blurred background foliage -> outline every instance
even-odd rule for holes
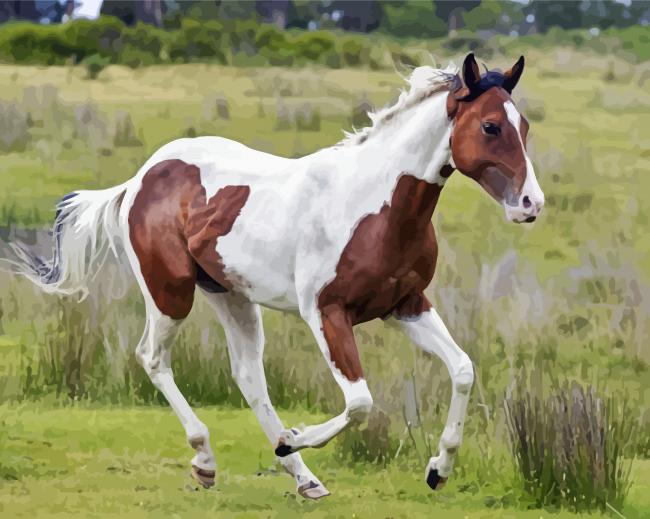
[[[635,60],[648,59],[648,33],[643,28],[650,20],[650,6],[647,2],[581,1],[556,1],[504,2],[472,0],[439,2],[425,1],[279,1],[233,2],[187,1],[179,2],[106,0],[97,4],[101,7],[99,20],[73,19],[76,5],[53,0],[49,2],[0,2],[0,18],[11,22],[0,26],[0,60],[11,63],[55,64],[76,63],[88,60],[96,67],[100,60],[135,67],[157,63],[177,63],[199,61],[258,66],[264,64],[288,66],[316,62],[335,68],[350,66],[390,67],[392,63],[372,57],[371,48],[380,36],[389,36],[388,44],[397,55],[404,39],[445,39],[445,45],[454,48],[482,49],[485,41],[496,36],[524,36],[533,41],[552,43],[559,38],[557,28],[573,31],[561,36],[576,47],[591,46],[606,53],[620,52]],[[618,44],[603,46],[596,37],[604,30]],[[41,4],[55,4],[59,9],[35,10]],[[67,18],[72,20],[64,24],[53,23]],[[406,55],[404,61],[411,64],[412,58]],[[33,21],[48,21],[37,26]],[[363,33],[373,33],[371,39]]]

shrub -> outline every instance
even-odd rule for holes
[[[133,68],[145,65],[153,64],[160,61],[162,51],[166,35],[165,32],[142,23],[138,23],[135,27],[128,27],[123,30],[121,41],[121,47],[117,61]]]
[[[333,34],[323,31],[318,31],[314,32],[307,32],[299,34],[294,41],[294,46],[296,57],[300,59],[312,61],[319,61],[325,54],[329,54],[334,48],[335,44],[335,38]]]
[[[22,64],[39,64],[52,65],[64,63],[65,59],[73,54],[73,49],[66,40],[59,26],[43,26],[25,23],[17,23],[15,24],[8,24],[0,30],[0,58],[4,61]]]
[[[177,61],[184,62],[208,59],[215,59],[221,63],[226,63],[226,56],[223,50],[226,46],[225,35],[222,25],[216,21],[201,23],[195,20],[188,19],[184,19],[180,30],[172,33],[168,49],[169,57],[172,61]]]
[[[92,80],[97,79],[102,70],[110,63],[110,59],[99,54],[92,54],[94,55],[87,57],[89,58],[84,59],[83,64],[86,68],[87,74],[87,78]]]
[[[125,26],[115,19],[102,19],[96,22],[89,20],[80,19],[61,26],[61,34],[69,46],[71,55],[76,63],[80,62],[85,58],[97,54],[112,56],[113,52],[112,43],[119,38]],[[110,42],[103,41],[108,27],[112,27]]]
[[[543,403],[538,396],[529,392],[507,399],[505,403],[513,455],[523,481],[524,490],[533,499],[535,506],[556,506],[563,505],[577,511],[598,508],[604,511],[609,506],[620,507],[628,490],[630,463],[624,459],[623,455],[629,444],[634,426],[623,404],[618,414],[614,414],[615,405],[612,400],[607,402],[596,396],[593,387],[585,390],[575,382],[571,387],[561,388]]]
[[[358,66],[367,63],[369,59],[369,49],[362,39],[354,37],[347,37],[343,39],[341,46],[341,56],[345,65],[350,66]]]
[[[293,62],[293,53],[291,45],[287,37],[285,32],[281,31],[276,27],[272,25],[261,25],[255,40],[255,47],[261,55],[267,59],[271,65],[280,66],[290,66]]]

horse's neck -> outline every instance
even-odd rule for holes
[[[357,147],[358,151],[357,161],[360,179],[366,178],[370,183],[386,183],[394,185],[401,175],[409,175],[432,184],[444,185],[445,179],[440,173],[441,169],[450,162],[451,153],[449,142],[452,126],[447,116],[446,103],[447,93],[440,93],[395,116],[395,120],[386,123],[370,136],[367,141]]]

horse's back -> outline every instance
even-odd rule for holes
[[[282,170],[291,164],[292,159],[277,156],[251,148],[239,142],[226,138],[214,136],[204,136],[193,138],[183,138],[172,141],[159,148],[147,161],[138,173],[137,177],[142,177],[155,165],[166,160],[180,160],[188,164],[196,166],[202,171],[202,177],[207,181],[228,178],[227,182],[235,182],[237,177],[246,176],[248,181],[255,177],[263,177],[272,172]]]

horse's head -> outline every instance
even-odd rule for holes
[[[463,65],[463,76],[464,86],[449,95],[447,109],[454,122],[451,138],[452,159],[456,169],[478,182],[504,209],[508,220],[520,223],[534,221],[544,205],[544,196],[536,179],[532,164],[526,153],[526,142],[529,123],[517,110],[510,95],[523,72],[524,58],[520,57],[513,67],[505,72],[488,71],[482,76],[473,54],[468,54]]]

